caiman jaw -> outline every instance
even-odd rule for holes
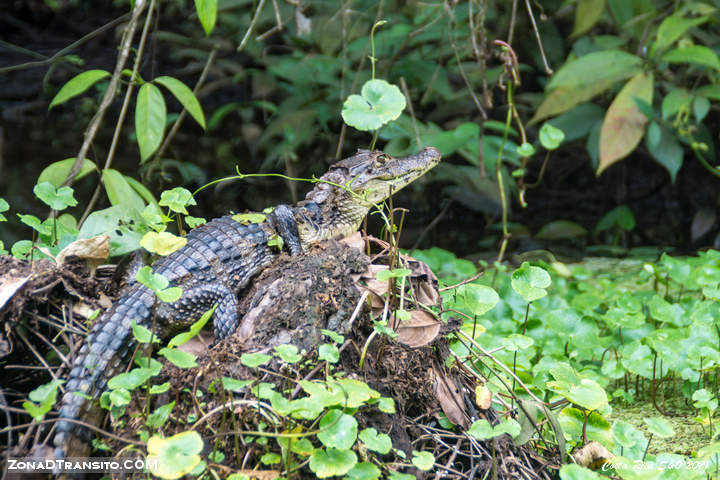
[[[348,235],[356,231],[372,206],[383,202],[390,196],[423,175],[437,164],[441,158],[440,152],[434,147],[427,147],[418,153],[404,158],[394,158],[379,151],[359,150],[357,154],[334,164],[312,191],[308,193],[305,200],[299,203],[295,214],[302,246],[330,238]],[[335,185],[340,185],[350,189],[351,193]]]

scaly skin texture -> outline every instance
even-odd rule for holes
[[[260,224],[244,225],[227,216],[218,218],[189,232],[186,246],[152,264],[153,271],[167,277],[171,285],[183,288],[182,298],[171,304],[159,303],[150,289],[138,283],[127,286],[113,306],[95,322],[75,361],[67,382],[61,404],[54,441],[56,458],[87,456],[91,431],[73,422],[78,419],[95,426],[101,422],[105,412],[97,406],[97,400],[105,390],[109,379],[126,369],[136,349],[131,330],[131,321],[153,329],[161,339],[188,327],[213,305],[218,304],[213,316],[215,338],[219,340],[233,333],[239,323],[237,294],[263,269],[275,259],[280,250],[267,244],[270,239],[280,235],[291,254],[297,254],[311,244],[332,238],[346,236],[356,231],[371,207],[421,176],[439,162],[441,153],[430,146],[414,156],[396,159],[379,152],[362,151],[333,165],[301,202],[294,206],[280,205]],[[81,392],[91,397],[92,402],[73,392]]]

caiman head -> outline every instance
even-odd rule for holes
[[[379,151],[360,150],[353,156],[335,163],[307,195],[305,200],[299,203],[296,215],[301,242],[303,245],[335,237],[349,235],[356,231],[372,206],[382,203],[390,196],[423,175],[437,164],[441,158],[440,152],[434,147],[427,147],[418,153],[404,158],[395,158]]]

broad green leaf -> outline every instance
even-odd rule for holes
[[[360,95],[354,94],[349,96],[343,105],[342,114],[343,120],[349,125],[363,131],[376,130],[385,124],[398,118],[406,106],[406,99],[397,86],[390,84],[384,80],[376,79],[367,81],[363,86]]]
[[[139,212],[143,211],[145,207],[145,202],[132,188],[127,181],[125,176],[116,170],[110,168],[103,170],[102,176],[108,198],[113,206],[120,206],[125,210],[135,209]]]
[[[378,281],[384,282],[391,278],[401,278],[409,275],[413,272],[409,269],[399,268],[390,270],[386,269],[384,270],[380,270],[376,273],[376,277]]]
[[[262,464],[268,465],[277,464],[281,462],[282,458],[280,454],[276,453],[268,452],[263,455],[260,460]]]
[[[567,62],[555,74],[546,88],[546,95],[529,123],[533,124],[548,117],[565,112],[603,92],[618,82],[628,78],[642,71],[642,59],[636,56],[620,50],[605,50],[585,55]]]
[[[413,456],[411,460],[412,464],[419,469],[425,471],[431,470],[435,463],[435,459],[434,455],[430,452],[426,451],[413,451]]]
[[[227,377],[222,377],[222,384],[224,389],[230,391],[237,392],[241,392],[244,388],[253,383],[253,380],[239,380]]]
[[[133,336],[138,343],[160,343],[160,340],[158,336],[153,334],[149,329],[144,326],[137,324],[135,320],[131,320],[131,325]]]
[[[148,454],[147,459],[152,474],[164,479],[177,479],[191,472],[201,461],[200,454],[203,448],[203,442],[201,437],[196,431],[186,431],[170,437],[165,438],[155,435],[150,438],[147,445]]]
[[[544,123],[540,129],[539,134],[539,139],[542,146],[547,150],[553,150],[558,148],[565,138],[565,135],[563,131],[555,127],[549,123]]]
[[[345,478],[349,480],[374,480],[379,479],[382,473],[379,468],[370,462],[362,462],[355,465],[347,474]]]
[[[357,434],[358,424],[356,419],[352,416],[344,413],[340,410],[336,409],[332,409],[325,414],[321,419],[318,426],[320,431],[317,434],[317,438],[327,447],[337,448],[341,450],[350,449],[354,444],[357,438]]]
[[[648,118],[637,108],[635,97],[652,104],[653,86],[653,74],[637,73],[622,89],[609,107],[602,126],[599,149],[600,153],[597,175],[599,175],[610,166],[623,158],[633,151],[643,137],[645,126]]]
[[[166,231],[161,233],[153,232],[149,232],[144,235],[140,241],[140,245],[148,251],[162,256],[166,256],[175,251],[181,248],[187,244],[187,238],[178,236]]]
[[[62,380],[53,380],[48,383],[41,385],[29,393],[28,398],[34,402],[45,404],[54,404],[57,396],[58,387],[65,382]]]
[[[645,418],[644,420],[648,427],[648,431],[652,434],[661,438],[669,438],[675,435],[675,433],[671,422],[664,418],[660,417],[655,417],[653,418]]]
[[[543,268],[532,266],[527,262],[523,262],[520,268],[514,271],[511,277],[511,285],[514,291],[518,293],[527,302],[531,302],[547,295],[546,289],[551,285],[551,280],[550,276]]]
[[[720,72],[720,60],[714,51],[707,47],[699,45],[694,45],[681,48],[677,48],[669,51],[661,57],[662,61],[670,63],[688,63],[700,65],[712,68]]]
[[[172,303],[180,299],[182,295],[182,287],[171,287],[166,289],[155,292],[158,298],[163,302],[168,303]]]
[[[150,83],[145,83],[140,88],[138,92],[136,101],[135,124],[136,134],[142,162],[146,161],[157,149],[161,144],[163,137],[167,114],[165,102],[161,92],[156,86]]]
[[[196,12],[205,32],[206,36],[209,36],[212,32],[216,23],[218,0],[195,0]]]
[[[535,148],[529,143],[525,142],[517,147],[517,153],[522,156],[525,157],[529,157],[535,154]]]
[[[693,113],[695,117],[698,124],[702,122],[708,113],[710,109],[710,101],[706,97],[697,95],[693,101]]]
[[[685,18],[681,15],[675,14],[664,19],[661,23],[658,29],[655,42],[652,45],[650,51],[650,58],[654,57],[655,53],[660,52],[664,50],[676,41],[689,29],[706,22],[709,17]]]
[[[345,340],[344,336],[332,330],[326,329],[321,329],[321,333],[324,335],[328,336],[332,341],[333,342],[337,344],[343,344]]]
[[[575,13],[575,18],[572,36],[576,37],[591,29],[600,19],[605,9],[605,0],[579,0]]]
[[[193,197],[191,192],[181,187],[177,187],[170,190],[163,191],[161,195],[161,200],[157,203],[161,206],[166,206],[172,211],[177,213],[188,214],[185,206],[198,205]]]
[[[162,76],[154,79],[153,82],[157,83],[167,88],[178,100],[202,128],[206,130],[206,123],[204,114],[200,104],[192,90],[179,80],[168,76]],[[196,0],[196,7],[198,3],[214,3],[207,0]]]
[[[110,403],[106,405],[108,409],[114,407],[121,407],[129,404],[132,398],[131,393],[127,390],[123,388],[118,388],[104,393],[103,396],[107,393],[107,397]],[[101,397],[101,404],[103,403]]]
[[[484,419],[481,419],[474,422],[466,432],[466,434],[471,436],[479,440],[486,440],[494,437],[493,428],[488,421]]]
[[[170,386],[170,382],[165,382],[165,383],[157,385],[152,385],[149,390],[149,393],[155,395],[159,395],[168,391],[169,391]]]
[[[389,436],[385,434],[378,433],[375,428],[366,428],[359,433],[359,438],[365,445],[368,449],[379,453],[383,455],[389,453],[392,447],[392,442]]]
[[[672,184],[676,179],[677,173],[683,164],[684,151],[675,134],[665,127],[653,121],[648,130],[648,134],[645,139],[646,147],[653,158],[662,166],[666,169],[670,176]]]
[[[663,98],[661,106],[661,111],[663,120],[667,120],[679,112],[679,111],[689,109],[691,103],[693,98],[692,94],[686,88],[674,88],[667,93]]]
[[[5,212],[9,210],[9,205],[5,199],[1,198],[0,199],[0,212]],[[8,219],[1,213],[0,214],[0,222],[4,222]]]
[[[620,205],[603,216],[598,222],[596,229],[597,232],[609,230],[617,226],[627,231],[633,230],[636,224],[634,215],[627,205]]]
[[[153,205],[157,207],[158,203],[151,191],[141,183],[133,178],[129,176],[125,176],[124,178],[132,189],[149,205]]]
[[[52,225],[42,222],[36,217],[32,215],[27,214],[17,214],[19,218],[22,223],[29,226],[35,230],[41,235],[48,236],[52,234]]]
[[[487,286],[471,283],[460,286],[457,293],[464,298],[466,305],[474,315],[482,315],[495,307],[499,300],[497,292],[492,288]]]
[[[272,356],[260,353],[243,353],[241,357],[241,363],[246,366],[250,368],[256,368],[266,364],[272,360]]]
[[[571,387],[569,393],[565,396],[571,402],[588,410],[603,411],[608,405],[608,400],[604,389],[596,382],[590,379],[582,379],[579,385],[575,385]]]
[[[137,271],[135,278],[137,281],[146,286],[155,292],[166,288],[169,284],[169,280],[164,275],[153,272],[151,266],[144,266]]]
[[[236,214],[231,217],[234,220],[245,225],[248,225],[252,223],[261,223],[265,221],[267,217],[265,214],[257,213],[246,213],[242,214]]]
[[[291,364],[296,363],[302,360],[303,356],[298,352],[298,348],[294,345],[290,344],[283,344],[275,347],[275,353],[283,362]]]
[[[148,417],[146,421],[146,426],[153,429],[159,429],[166,423],[175,404],[175,401],[171,401],[170,403],[160,406],[153,411]]]
[[[341,476],[347,474],[357,463],[357,455],[351,450],[343,450],[332,448],[326,449],[317,449],[310,458],[309,466],[318,478],[325,478],[333,476]]]
[[[534,338],[524,335],[513,333],[508,336],[501,339],[501,342],[505,349],[512,352],[521,351],[525,350],[533,346],[535,343]]]
[[[162,356],[179,368],[192,368],[197,366],[197,357],[190,353],[174,348],[163,348],[158,351],[158,354]]]
[[[41,200],[53,209],[56,210],[63,210],[70,206],[76,206],[77,202],[73,195],[73,189],[70,187],[63,187],[57,188],[49,182],[44,182],[42,183],[38,183],[33,189],[33,193]]]
[[[38,178],[37,183],[50,182],[54,187],[59,187],[66,179],[75,162],[75,158],[74,157],[52,163],[42,171]],[[74,178],[76,180],[83,178],[91,172],[97,170],[96,166],[92,161],[85,159],[82,163],[81,169]]]
[[[602,477],[593,471],[577,464],[567,464],[562,466],[559,472],[560,478],[562,480],[600,480],[606,477]]]
[[[318,359],[322,361],[326,361],[333,364],[339,362],[339,351],[337,346],[329,343],[325,343],[320,345],[318,349]]]
[[[108,388],[113,389],[123,389],[131,391],[142,385],[155,374],[153,370],[146,368],[134,368],[128,372],[119,374],[115,376],[108,381]]]
[[[91,70],[79,74],[66,83],[55,96],[51,102],[48,109],[50,109],[67,101],[72,98],[81,94],[91,87],[95,83],[104,78],[110,76],[109,72],[102,70]]]

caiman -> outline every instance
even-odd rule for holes
[[[282,237],[284,248],[296,255],[310,245],[327,239],[348,236],[356,231],[372,206],[378,204],[434,167],[441,158],[440,152],[431,146],[407,158],[395,158],[378,151],[359,150],[357,154],[332,165],[303,200],[293,206],[279,205],[260,223],[243,224],[229,216],[220,217],[190,231],[185,246],[153,263],[153,272],[164,275],[172,285],[183,288],[182,298],[168,305],[156,301],[152,290],[138,282],[127,284],[114,304],[95,321],[73,364],[61,402],[54,440],[56,459],[87,456],[92,432],[76,421],[97,425],[102,421],[103,411],[97,404],[100,396],[105,390],[109,379],[126,369],[136,348],[131,326],[132,321],[149,328],[155,327],[155,334],[163,338],[188,326],[214,305],[213,322],[216,341],[232,334],[238,325],[238,293],[280,254],[277,238]]]

